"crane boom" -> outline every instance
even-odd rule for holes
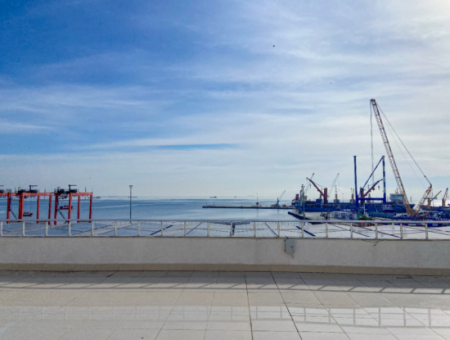
[[[375,189],[376,185],[382,181],[384,179],[381,179],[379,180],[373,184],[371,188],[369,188],[364,194],[363,192],[362,198],[368,197],[367,196],[371,191]]]
[[[427,211],[428,210],[430,210],[431,204],[431,202],[437,198],[442,191],[439,191],[438,194],[437,194],[433,197],[428,199]]]
[[[321,196],[324,197],[324,193],[322,191],[316,184],[313,180],[312,182],[312,179],[309,178],[305,178],[312,183],[314,187],[318,190]]]
[[[304,190],[305,195],[306,194],[310,186],[308,187],[307,185],[305,189]],[[311,181],[312,180],[315,174],[314,172],[311,177]]]
[[[332,183],[330,187],[331,191],[330,189],[330,195],[332,195],[334,188],[335,190],[335,185],[339,177],[339,172],[336,177]]]
[[[377,103],[375,99],[371,99],[371,106],[378,125],[383,142],[394,174],[398,187],[403,198],[403,202],[405,206],[406,210],[409,215],[412,215],[413,213],[407,197],[405,189],[397,166],[395,160],[392,150],[390,146],[388,138],[384,127]]]
[[[442,199],[442,207],[445,207],[447,198],[448,196],[448,191],[449,189],[447,188]]]
[[[416,211],[412,216],[414,216],[418,214],[423,205],[425,201],[429,196],[431,192],[432,188],[431,184],[430,186],[426,191],[421,199],[421,200],[418,205],[418,209]]]
[[[431,191],[432,185],[428,188],[421,200],[417,211],[413,212],[408,199],[401,177],[391,148],[389,142],[382,120],[378,105],[375,99],[370,99],[371,107],[375,116],[386,151],[396,180],[399,191],[403,198],[403,203],[405,207],[407,213],[411,216],[415,216],[419,212],[421,207]]]

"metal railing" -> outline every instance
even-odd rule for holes
[[[435,239],[450,240],[450,221],[391,221],[317,220],[282,221],[240,220],[225,221],[221,220],[73,220],[69,221],[57,220],[0,220],[0,237],[7,237],[148,237],[218,237],[251,238],[302,238],[351,239],[382,239],[401,240],[405,239],[424,240]]]

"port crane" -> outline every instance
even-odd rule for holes
[[[306,178],[307,180],[311,182],[312,185],[316,188],[320,195],[320,199],[324,198],[323,199],[323,203],[326,204],[328,203],[327,196],[327,188],[324,188],[323,192],[318,186],[312,179],[308,178]]]
[[[374,190],[378,184],[379,183],[384,180],[383,179],[383,178],[379,180],[372,185],[372,187],[371,187],[365,192],[364,192],[362,187],[360,196],[362,200],[363,201],[364,201],[363,199],[367,197],[370,193],[370,192]]]
[[[276,203],[274,206],[275,207],[280,207],[280,204],[279,203],[284,195],[286,191],[287,190],[284,190],[281,195],[277,198],[277,202]]]
[[[329,196],[331,197],[333,193],[333,190],[336,190],[335,195],[336,193],[335,202],[336,204],[338,200],[337,194],[337,190],[336,183],[339,177],[339,172],[336,177],[332,183],[330,187],[330,192]]]
[[[431,198],[430,196],[428,199],[427,210],[430,210],[431,205],[432,201],[436,199],[442,191],[439,191],[435,196]]]
[[[328,192],[328,188],[324,186],[318,184],[313,181],[311,175],[311,178],[306,178],[316,189],[319,193],[320,195],[320,199],[324,198],[323,199],[323,204],[328,204],[328,196],[329,198]],[[330,194],[330,196],[333,191],[335,187],[335,185],[339,177],[339,172],[336,177],[332,183],[330,187],[331,189]],[[324,189],[323,190],[319,188],[321,187]]]
[[[447,188],[442,199],[442,207],[444,208],[446,206],[446,202],[448,195],[448,191],[449,189]]]
[[[375,99],[371,99],[370,101],[373,112],[376,119],[385,148],[397,183],[398,188],[403,199],[403,203],[405,207],[407,213],[410,217],[414,217],[418,215],[425,201],[429,196],[432,190],[432,184],[424,174],[425,178],[429,184],[429,186],[422,197],[418,205],[418,208],[415,212],[411,207],[400,174],[391,148],[389,142],[383,123],[378,105]]]

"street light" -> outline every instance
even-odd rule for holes
[[[132,191],[133,185],[129,185],[130,191],[130,221],[132,218]]]

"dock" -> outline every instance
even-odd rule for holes
[[[312,213],[306,212],[304,215],[300,213],[289,211],[288,214],[300,220],[325,220],[321,215],[320,217],[320,213]],[[317,224],[317,222],[311,222],[311,224]]]
[[[289,210],[294,208],[292,207],[273,207],[253,206],[230,206],[212,205],[206,205],[201,208],[208,208],[227,209],[266,209],[285,210]]]

